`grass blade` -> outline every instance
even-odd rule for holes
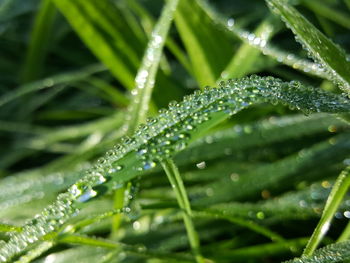
[[[66,0],[54,0],[56,6],[64,15],[81,38],[90,49],[108,68],[116,78],[128,89],[132,89],[134,85],[134,79],[135,69],[139,62],[139,56],[134,47],[139,42],[137,38],[133,36],[129,27],[122,19],[116,21],[115,15],[119,13],[116,7],[109,0],[88,1],[74,0],[76,1]],[[111,13],[114,13],[111,20]]]
[[[207,4],[203,1],[199,1],[201,7],[214,22],[224,28],[232,34],[243,42],[259,50],[263,54],[272,58],[278,62],[282,63],[293,68],[294,69],[317,76],[323,78],[331,78],[319,65],[308,60],[302,59],[292,53],[281,50],[275,47],[271,44],[258,37],[254,34],[242,29],[234,24],[234,20],[230,19],[224,19]]]
[[[31,36],[31,39],[23,67],[22,78],[22,82],[25,83],[30,82],[35,80],[39,78],[44,63],[50,36],[55,18],[56,13],[56,9],[54,5],[51,0],[42,0],[36,18]]]
[[[180,1],[179,7],[175,17],[175,22],[181,38],[189,55],[193,70],[194,76],[201,87],[208,86],[206,85],[212,86],[216,84],[216,81],[232,56],[232,45],[228,36],[222,31],[218,30],[207,15],[200,7],[196,1]],[[220,46],[216,44],[220,42]]]
[[[346,241],[340,243],[329,245],[316,251],[313,256],[305,256],[288,261],[284,262],[287,263],[338,263],[347,262],[350,258],[350,241]]]
[[[293,32],[297,38],[309,52],[309,55],[317,61],[332,78],[333,82],[341,88],[344,92],[350,93],[350,64],[344,51],[336,45],[322,33],[317,29],[303,16],[294,8],[285,1],[277,0],[267,0],[269,7],[283,19],[287,25]]]
[[[247,43],[242,43],[241,45],[221,75],[222,79],[225,80],[232,78],[239,78],[244,76],[249,72],[261,53],[260,51],[253,46]],[[274,27],[272,25],[272,21],[268,18],[259,25],[253,34],[261,41],[267,42],[272,35]]]
[[[200,249],[200,243],[199,238],[194,226],[192,218],[192,212],[191,208],[183,182],[180,174],[174,162],[170,159],[169,159],[162,162],[161,163],[163,167],[171,185],[174,190],[179,206],[182,211],[183,218],[186,228],[189,241],[194,255],[196,259],[197,263],[204,263],[204,260],[201,254]]]
[[[90,200],[103,195],[118,185],[122,184],[140,175],[154,167],[156,163],[172,157],[205,132],[225,119],[250,105],[262,102],[284,103],[308,113],[315,112],[346,112],[350,110],[350,104],[348,99],[316,89],[305,87],[295,82],[290,83],[269,77],[265,78],[250,76],[252,77],[223,83],[218,89],[206,89],[202,92],[186,97],[182,103],[169,105],[169,110],[161,112],[158,117],[150,121],[136,132],[132,138],[125,138],[118,147],[106,153],[105,157],[100,159],[94,167],[87,171],[84,177],[69,188],[67,192],[59,195],[54,203],[48,207],[39,215],[24,225],[21,233],[14,234],[10,240],[0,248],[1,261],[6,262],[44,236],[56,230],[69,219],[77,214],[82,207]]]
[[[328,198],[325,206],[323,212],[322,216],[309,241],[304,251],[303,255],[307,256],[311,256],[321,241],[323,237],[327,232],[330,226],[332,220],[339,206],[348,190],[350,186],[350,167],[347,167],[339,176],[336,181]]]
[[[174,14],[178,4],[178,0],[171,0],[166,4],[158,21],[152,33],[143,58],[142,63],[135,80],[137,86],[132,90],[133,100],[131,104],[129,114],[127,119],[128,123],[127,129],[129,134],[132,134],[138,126],[146,121],[147,114],[156,76],[164,47]]]

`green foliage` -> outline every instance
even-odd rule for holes
[[[349,182],[350,135],[349,125],[350,101],[348,96],[350,79],[349,56],[346,49],[350,36],[348,30],[348,3],[307,1],[293,2],[278,0],[257,1],[147,0],[29,0],[23,5],[14,0],[0,2],[0,47],[4,55],[0,63],[0,136],[2,146],[0,150],[0,262],[234,262],[349,262],[350,213]],[[285,22],[302,46],[298,45],[291,33],[280,20]]]

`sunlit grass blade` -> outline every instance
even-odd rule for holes
[[[33,28],[31,36],[31,40],[28,49],[26,58],[23,67],[22,78],[22,82],[25,83],[33,81],[39,78],[45,61],[46,53],[48,48],[50,37],[55,19],[56,9],[54,5],[51,0],[41,0],[41,4],[39,8]]]
[[[310,56],[315,59],[317,63],[320,63],[322,68],[332,77],[333,82],[339,86],[344,92],[350,93],[350,63],[344,51],[340,47],[335,44],[314,26],[293,7],[289,5],[286,1],[276,0],[267,0],[268,5],[271,7],[272,11],[278,14],[284,20],[288,27],[292,30],[296,37],[308,51]]]
[[[311,256],[315,250],[330,227],[331,222],[339,206],[348,190],[350,186],[350,167],[347,167],[339,176],[335,183],[331,192],[328,198],[322,214],[321,218],[310,239],[304,251],[303,255],[307,256]]]
[[[348,112],[350,108],[349,100],[341,96],[325,92],[321,90],[303,86],[296,82],[286,82],[270,77],[264,78],[255,76],[226,82],[218,88],[208,89],[184,98],[183,103],[173,103],[169,105],[169,110],[162,111],[157,118],[151,120],[137,131],[132,138],[124,138],[119,146],[107,152],[105,156],[97,161],[94,167],[88,170],[83,178],[70,187],[67,192],[60,194],[52,205],[44,209],[42,213],[24,225],[21,233],[14,234],[6,244],[0,247],[1,261],[6,262],[25,249],[31,244],[36,242],[45,235],[57,229],[69,219],[75,216],[88,201],[105,194],[117,186],[143,174],[154,167],[159,162],[172,157],[197,138],[201,136],[211,128],[234,114],[253,104],[264,102],[283,103],[308,113],[315,112]]]

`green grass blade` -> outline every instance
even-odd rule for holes
[[[28,251],[25,255],[21,256],[18,260],[14,261],[14,263],[27,263],[31,262],[35,259],[43,254],[48,250],[52,248],[55,244],[54,242],[50,241],[45,241]]]
[[[330,226],[332,220],[339,206],[348,190],[350,186],[350,167],[347,167],[339,176],[336,181],[328,198],[325,206],[323,212],[322,216],[309,241],[304,251],[303,255],[307,256],[311,256],[321,241],[324,236],[327,232]]]
[[[180,208],[182,211],[183,218],[187,232],[188,238],[194,255],[196,259],[197,263],[204,263],[204,260],[200,250],[200,243],[198,235],[195,229],[194,224],[192,218],[192,211],[185,187],[178,169],[174,162],[170,159],[169,159],[162,162],[161,163],[165,172],[174,191]]]
[[[234,24],[234,20],[230,19],[225,19],[219,14],[212,9],[209,5],[202,1],[199,1],[201,8],[205,11],[212,21],[224,28],[232,34],[243,42],[253,47],[258,50],[263,54],[270,57],[276,61],[284,64],[293,68],[294,69],[323,78],[331,78],[318,64],[310,62],[309,60],[302,59],[292,53],[281,50],[275,47],[266,41],[258,37],[254,34],[242,29]]]
[[[284,262],[287,263],[337,263],[348,262],[350,258],[350,241],[347,241],[339,243],[330,245],[315,251],[315,253],[311,256],[305,256],[288,261]]]
[[[337,242],[343,242],[349,239],[350,239],[350,222],[349,222],[344,230],[337,240]]]
[[[226,80],[232,78],[239,78],[244,76],[249,73],[252,67],[253,67],[261,52],[253,46],[247,43],[242,43],[241,45],[221,75],[222,80]],[[254,32],[254,35],[261,41],[268,41],[272,35],[274,28],[272,25],[272,21],[268,18],[261,23]]]
[[[338,24],[348,29],[350,29],[350,18],[347,14],[337,10],[333,8],[326,3],[322,1],[309,0],[307,1],[303,0],[302,3],[304,5],[311,9],[314,12],[328,19],[333,21]]]
[[[344,92],[350,93],[350,64],[344,51],[336,45],[322,33],[317,29],[303,16],[294,8],[285,1],[277,0],[267,0],[269,7],[283,19],[287,25],[291,29],[298,39],[309,52],[309,55],[321,64],[322,68],[332,77],[333,82],[341,88]]]
[[[144,28],[149,28],[149,31],[151,31],[155,23],[153,18],[146,8],[143,7],[138,1],[134,0],[129,1],[129,0],[125,2],[140,18]],[[192,68],[188,58],[186,55],[177,44],[170,36],[168,36],[165,43],[166,47],[170,50],[177,59],[184,67],[191,75],[192,73]]]
[[[131,89],[134,87],[134,79],[135,69],[139,62],[138,54],[134,47],[138,39],[133,39],[127,24],[121,25],[122,22],[118,24],[116,19],[110,19],[111,12],[115,14],[119,13],[116,7],[108,0],[91,1],[69,0],[55,0],[54,2],[57,7],[64,15],[80,37],[90,49],[108,68],[112,73],[126,88]],[[129,44],[128,41],[133,41],[133,43]]]
[[[92,85],[96,88],[104,92],[107,97],[110,97],[111,101],[117,105],[120,106],[124,107],[128,105],[130,101],[128,97],[121,92],[118,88],[113,86],[107,82],[100,78],[91,76],[92,77],[87,78],[86,82]]]
[[[203,211],[196,211],[195,213],[195,217],[206,217],[218,219],[224,219],[229,221],[234,224],[236,224],[243,227],[253,231],[264,236],[265,236],[273,241],[277,242],[281,242],[285,241],[283,237],[267,228],[258,224],[253,221],[242,218],[226,215],[225,212],[222,212],[210,210],[205,210]]]
[[[20,232],[22,230],[21,227],[15,226],[14,225],[2,224],[0,222],[0,232]]]
[[[105,157],[101,158],[94,167],[87,171],[84,177],[69,188],[67,192],[60,194],[54,203],[48,207],[38,216],[23,226],[23,232],[15,234],[6,244],[0,247],[0,259],[6,262],[25,249],[31,244],[38,241],[41,237],[57,229],[69,219],[74,216],[91,200],[106,193],[107,191],[140,175],[154,167],[156,163],[170,158],[208,130],[227,118],[250,105],[262,102],[284,103],[308,113],[315,112],[348,112],[350,108],[349,100],[341,96],[329,93],[309,87],[305,87],[295,82],[288,83],[271,77],[263,78],[255,76],[247,78],[225,82],[219,88],[209,89],[184,98],[182,103],[169,104],[169,111],[161,111],[157,118],[151,120],[137,131],[132,138],[125,138],[117,148],[106,153]]]
[[[181,38],[189,55],[193,70],[194,76],[201,87],[208,85],[215,85],[218,78],[232,56],[232,45],[230,40],[226,34],[215,27],[215,26],[207,15],[200,7],[196,1],[180,1],[179,7],[175,17],[175,22]],[[216,44],[220,42],[220,46]]]
[[[348,124],[328,115],[320,114],[314,114],[311,116],[291,116],[280,118],[272,118],[251,124],[240,125],[236,125],[232,128],[222,130],[206,136],[197,141],[178,155],[175,159],[177,163],[184,164],[191,162],[197,162],[203,160],[209,160],[229,155],[233,153],[268,145],[274,143],[282,142],[285,140],[307,136],[325,131],[342,129],[348,127]]]
[[[140,124],[145,122],[149,108],[152,92],[154,85],[165,42],[173,19],[173,16],[178,4],[178,0],[171,0],[166,4],[158,21],[152,33],[142,61],[142,63],[135,80],[136,86],[132,92],[133,98],[130,108],[128,118],[128,124],[127,129],[129,134],[132,134]]]
[[[38,14],[37,14],[32,33],[31,38],[26,57],[25,62],[23,66],[22,78],[22,82],[25,83],[33,81],[39,78],[43,67],[50,38],[50,32],[52,32],[53,23],[55,22],[56,9],[54,5],[51,0],[42,0],[40,5]]]

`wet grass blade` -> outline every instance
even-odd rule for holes
[[[234,56],[229,63],[221,75],[221,79],[226,80],[232,78],[239,78],[244,76],[249,73],[259,57],[261,52],[253,46],[247,43],[242,43],[238,50],[236,51]],[[253,33],[256,37],[256,38],[266,42],[269,40],[273,33],[274,29],[271,19],[267,18],[266,20],[261,23]]]
[[[311,57],[316,60],[316,62],[321,64],[321,66],[332,78],[333,82],[341,88],[344,92],[350,93],[350,63],[344,51],[340,47],[335,44],[314,26],[293,7],[289,5],[286,1],[276,0],[267,0],[267,2],[272,11],[278,14],[284,21],[288,27],[292,30],[299,42],[301,42],[308,52]]]
[[[31,244],[37,242],[44,236],[56,230],[69,219],[77,214],[90,200],[103,195],[117,186],[126,182],[142,174],[156,166],[157,162],[170,158],[183,149],[190,143],[214,126],[241,110],[253,104],[264,102],[283,103],[290,105],[295,108],[310,112],[346,112],[350,110],[350,103],[346,98],[309,87],[305,87],[295,82],[290,83],[269,77],[265,78],[251,76],[251,77],[224,83],[218,88],[206,89],[202,92],[184,98],[183,103],[169,104],[169,111],[162,111],[157,118],[151,120],[144,126],[137,130],[132,138],[124,138],[119,146],[106,153],[105,157],[98,160],[95,166],[86,172],[85,176],[69,188],[67,192],[60,194],[52,205],[44,209],[42,213],[24,225],[21,233],[14,234],[8,242],[0,247],[1,261],[6,262],[25,249]]]
[[[305,256],[284,262],[287,263],[336,263],[347,262],[350,258],[350,241],[346,241],[340,243],[329,245],[325,247],[315,251],[315,253],[311,256]]]
[[[127,118],[128,125],[126,128],[129,134],[132,134],[140,124],[145,122],[148,112],[151,98],[161,57],[163,52],[163,48],[167,38],[168,32],[170,28],[174,13],[176,10],[178,4],[178,0],[171,0],[166,4],[158,21],[153,30],[140,67],[135,80],[136,86],[132,91],[133,99],[129,107],[130,107],[129,114]]]
[[[294,54],[290,52],[284,51],[274,46],[263,39],[256,37],[256,35],[239,27],[240,26],[235,25],[234,20],[225,18],[213,10],[210,5],[203,1],[197,1],[200,3],[201,7],[211,19],[215,23],[221,27],[228,31],[235,37],[239,39],[243,42],[253,47],[258,50],[263,54],[270,57],[276,61],[284,64],[292,68],[312,75],[317,76],[322,78],[331,79],[331,76],[326,72],[317,64],[305,59],[303,59]]]

